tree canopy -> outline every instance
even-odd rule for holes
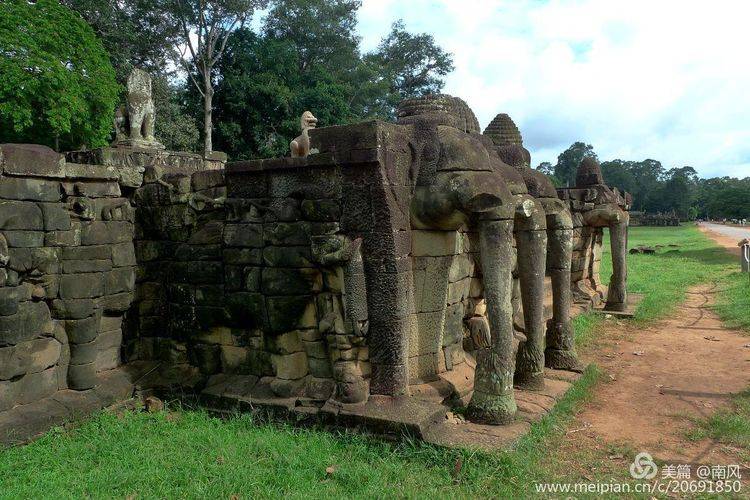
[[[699,217],[717,219],[735,219],[750,218],[750,178],[740,179],[728,177],[701,179],[691,165],[666,169],[659,160],[647,159],[640,161],[614,159],[601,162],[602,173],[606,184],[633,194],[632,210],[650,213],[666,213],[673,212],[681,218],[691,220]],[[557,164],[553,166],[548,162],[542,163],[536,168],[548,175],[553,174],[553,179],[559,181],[558,177],[567,178],[570,186],[575,185],[575,174],[578,164],[584,156],[596,157],[593,147],[582,142],[576,142],[559,155]],[[558,185],[567,185],[560,181]]]
[[[112,130],[112,118],[119,90],[108,55],[92,29],[81,17],[55,0],[40,0],[34,3],[23,0],[7,0],[0,3],[0,133],[0,141],[41,143],[60,149],[76,149],[84,146],[93,147],[106,144]]]
[[[238,159],[284,155],[288,153],[289,142],[299,133],[299,118],[303,111],[311,110],[319,120],[319,126],[343,124],[370,118],[394,119],[396,105],[402,98],[441,91],[444,76],[452,70],[452,57],[438,46],[431,35],[408,33],[401,22],[396,22],[375,51],[361,55],[356,30],[356,12],[360,5],[359,0],[278,0],[273,3],[257,34],[249,29],[237,30],[229,39],[226,52],[216,65],[217,82],[215,102],[216,116],[216,147]]]
[[[553,169],[554,175],[558,182],[562,186],[574,186],[577,169],[582,159],[586,157],[598,158],[591,145],[580,142],[576,142],[558,156],[557,162]]]

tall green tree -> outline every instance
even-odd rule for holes
[[[297,70],[304,75],[318,66],[343,74],[353,70],[358,65],[360,37],[356,33],[357,18],[356,14],[361,5],[361,0],[276,0],[271,3],[270,9],[264,20],[262,31],[265,36],[277,40],[286,40],[291,42],[296,52]]]
[[[559,179],[563,186],[575,186],[576,173],[579,165],[583,158],[587,157],[598,158],[592,146],[581,142],[576,142],[558,156],[557,162],[554,168],[554,176]]]
[[[237,30],[230,37],[227,49],[216,65],[216,145],[235,158],[267,157],[288,154],[290,141],[299,133],[299,118],[303,111],[310,109],[319,120],[319,126],[342,124],[373,118],[392,119],[395,104],[402,98],[440,90],[443,83],[442,76],[452,68],[450,57],[437,47],[430,36],[407,34],[397,24],[373,53],[362,55],[359,50],[359,39],[356,34],[356,12],[361,2],[345,0],[278,0],[273,3],[257,34],[246,28]],[[439,54],[440,64],[434,65],[435,54]]]
[[[172,7],[171,0],[131,0],[125,1],[99,0],[62,0],[63,4],[80,14],[97,34],[109,56],[123,91],[120,97],[121,102],[125,100],[124,91],[128,75],[135,66],[145,70],[152,76],[153,97],[156,110],[155,136],[170,150],[193,151],[198,147],[199,132],[196,120],[185,98],[185,82],[175,76],[176,68],[173,62],[174,48],[180,33],[179,26],[173,22],[165,22]]]
[[[213,103],[215,80],[214,67],[226,50],[228,41],[234,30],[241,29],[257,8],[263,8],[267,4],[267,0],[173,0],[171,13],[174,21],[181,31],[181,37],[178,44],[180,50],[179,59],[189,77],[202,97],[203,107],[203,127],[204,155],[213,152],[212,136],[213,132]]]
[[[63,4],[80,14],[93,29],[108,52],[119,82],[124,84],[131,70],[136,67],[146,70],[153,75],[167,73],[171,60],[172,50],[180,32],[176,23],[167,22],[165,15],[170,9],[169,0],[133,0],[123,1],[101,0],[60,0]]]
[[[0,122],[0,141],[42,143],[58,149],[76,149],[83,146],[94,147],[106,144],[112,127],[112,118],[119,91],[114,70],[102,45],[89,25],[78,15],[55,0],[38,0],[35,4],[24,0],[5,0],[0,3]]]
[[[403,20],[392,23],[391,30],[382,40],[376,50],[365,57],[365,61],[377,68],[380,77],[388,83],[387,114],[393,117],[396,104],[406,98],[441,92],[444,85],[444,77],[454,69],[452,55],[441,48],[435,41],[433,36],[427,33],[415,34],[406,31]]]

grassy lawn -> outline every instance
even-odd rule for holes
[[[750,460],[750,388],[734,397],[730,408],[719,409],[716,413],[705,419],[696,420],[697,427],[688,434],[689,439],[699,440],[708,437],[724,444],[730,445],[740,450],[740,455],[744,461]]]
[[[575,412],[588,400],[600,374],[591,366],[570,392],[514,449],[490,454],[440,449],[408,440],[392,443],[345,431],[335,432],[264,422],[246,414],[223,421],[200,411],[180,410],[152,414],[136,412],[104,412],[69,430],[56,429],[31,445],[0,451],[0,498],[135,497],[201,498],[330,497],[481,497],[522,498],[535,495],[534,482],[581,482],[580,472],[559,467],[560,458],[556,451]],[[634,228],[631,232],[631,245],[679,244],[659,249],[656,255],[630,255],[630,290],[646,295],[635,321],[647,322],[667,313],[682,300],[690,285],[714,280],[727,290],[722,295],[721,317],[740,322],[742,301],[734,298],[746,296],[749,289],[731,281],[734,261],[693,227],[676,228]],[[604,320],[601,316],[584,315],[575,319],[579,337],[584,346]],[[586,450],[575,450],[582,462],[601,462],[613,450]],[[722,424],[706,423],[705,433],[725,433],[728,439],[737,439],[733,423]],[[589,480],[628,477],[626,468],[608,469],[604,466]],[[605,252],[602,275],[608,277],[609,255]],[[750,409],[746,400],[740,400],[738,408]],[[738,435],[747,442],[747,427]],[[742,327],[750,323],[745,317]]]
[[[636,254],[628,256],[628,291],[645,294],[633,321],[644,324],[664,316],[685,299],[685,293],[691,286],[712,281],[719,291],[715,311],[730,327],[750,330],[750,283],[747,276],[739,273],[737,259],[721,248],[695,227],[687,225],[678,227],[632,227],[629,233],[629,248],[642,245],[656,248],[656,254]],[[579,345],[584,347],[603,319],[599,316],[583,315],[576,318],[576,332]],[[604,248],[601,271],[602,279],[607,282],[611,273],[611,255],[608,249],[609,243],[605,233]]]

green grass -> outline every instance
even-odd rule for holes
[[[634,227],[629,230],[629,248],[641,245],[654,247],[661,245],[654,254],[638,254],[628,255],[628,292],[644,294],[644,298],[637,310],[634,319],[636,323],[644,324],[667,315],[680,303],[685,300],[687,290],[692,286],[707,282],[714,282],[726,288],[728,273],[736,268],[736,259],[718,246],[694,226],[674,227]],[[601,315],[585,314],[575,318],[576,338],[579,346],[585,347],[592,339],[604,320]],[[605,285],[609,280],[611,269],[611,253],[609,249],[609,241],[605,234],[601,271],[601,277]],[[732,306],[731,310],[750,325],[750,310]],[[723,319],[729,319],[727,313],[719,312]],[[747,292],[750,288],[745,287],[745,300],[749,300]],[[742,291],[742,287],[738,285],[737,292]]]
[[[0,454],[0,498],[21,498],[116,497],[225,498],[235,495],[245,498],[370,497],[523,497],[531,493],[534,479],[542,480],[543,471],[537,466],[547,453],[546,444],[551,437],[562,432],[575,411],[587,400],[599,375],[595,368],[590,368],[566,395],[551,413],[535,425],[513,450],[491,454],[441,449],[415,442],[389,443],[357,434],[298,428],[288,425],[259,422],[248,414],[222,420],[199,411],[150,414],[131,411],[119,414],[105,412],[70,431],[55,430],[33,444],[8,450]],[[459,474],[453,474],[458,459],[462,464]],[[330,475],[325,471],[328,467],[335,468]]]
[[[592,479],[628,479],[627,466],[607,459],[614,452],[606,447],[559,451],[566,429],[577,411],[590,397],[600,375],[596,367],[590,367],[552,412],[534,426],[515,448],[491,454],[441,449],[409,440],[393,443],[351,432],[295,427],[287,424],[269,423],[248,414],[222,420],[200,411],[185,410],[153,414],[137,412],[101,413],[70,430],[56,429],[32,444],[0,452],[0,498],[157,497],[165,498],[268,497],[403,497],[470,498],[477,497],[522,498],[534,496],[534,482],[581,482],[583,463]],[[694,228],[632,228],[630,245],[678,243],[678,248],[661,247],[655,255],[630,255],[630,291],[646,294],[635,321],[644,323],[669,313],[682,300],[688,287],[706,281],[716,281],[723,290],[721,300],[743,296],[741,283],[732,284],[735,261]],[[705,432],[732,443],[747,439],[747,432],[732,415],[717,414],[717,422],[706,421]],[[579,343],[585,346],[597,334],[604,317],[584,314],[575,319]],[[741,300],[730,304],[721,316],[729,320],[732,314],[742,326]],[[610,274],[609,252],[604,252],[602,277]],[[738,403],[743,420],[747,424],[747,399]],[[454,473],[457,460],[462,464],[459,474]]]
[[[743,273],[736,271],[721,278],[721,288],[718,294],[714,309],[719,316],[728,327],[745,331],[750,331],[750,278],[747,273]]]
[[[728,444],[741,450],[741,456],[743,460],[750,460],[750,387],[733,398],[732,405],[728,408],[721,409],[712,415],[704,419],[695,420],[697,427],[688,433],[689,438],[695,440],[710,438],[724,444]]]

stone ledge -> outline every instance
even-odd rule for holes
[[[515,396],[519,410],[515,421],[508,425],[495,426],[470,423],[451,416],[452,408],[443,402],[444,392],[438,389],[434,392],[417,391],[414,395],[401,397],[371,396],[366,403],[347,405],[328,400],[324,402],[309,400],[305,398],[282,398],[274,396],[266,380],[249,375],[215,376],[199,396],[200,404],[212,411],[229,414],[239,411],[243,412],[263,410],[272,412],[276,416],[290,419],[295,422],[313,422],[349,428],[361,428],[387,435],[409,435],[439,446],[451,448],[466,448],[493,451],[510,447],[529,431],[531,424],[543,418],[582,375],[576,373],[547,369],[545,373],[545,390],[532,392],[516,389]],[[468,400],[468,394],[460,400]]]
[[[133,392],[132,375],[130,371],[122,367],[100,373],[100,382],[95,388],[84,391],[62,390],[47,398],[25,405],[17,406],[0,414],[0,448],[24,444],[42,435],[51,428],[79,418],[84,417],[113,404],[131,397]]]

